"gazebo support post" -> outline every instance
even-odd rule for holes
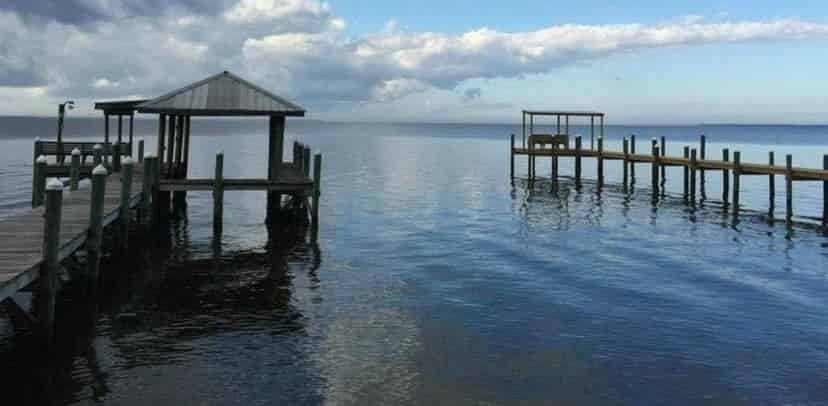
[[[269,129],[268,180],[272,182],[278,181],[280,171],[282,162],[285,124],[285,117],[272,115],[270,118]],[[281,207],[282,194],[277,192],[268,192],[267,205],[267,218],[269,223],[273,214]]]
[[[183,157],[184,127],[184,116],[177,116],[175,131],[176,132],[175,136],[177,148],[176,148],[174,160],[174,170],[173,175],[175,179],[180,179],[184,178],[183,174],[182,157]],[[174,210],[177,211],[183,209],[186,205],[186,196],[184,191],[174,191],[173,202]]]
[[[169,179],[173,178],[174,161],[175,141],[175,134],[176,122],[177,116],[173,115],[168,115],[168,129],[166,150],[166,172],[164,175],[164,179]]]

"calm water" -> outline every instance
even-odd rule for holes
[[[706,201],[691,209],[680,200],[680,170],[667,170],[667,198],[651,203],[647,165],[639,166],[637,184],[630,194],[620,190],[620,163],[606,164],[607,184],[600,190],[590,182],[578,193],[567,178],[554,193],[547,182],[511,184],[508,178],[508,133],[519,130],[510,126],[324,124],[291,120],[288,125],[289,141],[299,138],[324,154],[320,242],[307,245],[300,230],[276,230],[270,239],[263,223],[265,202],[261,193],[227,193],[223,237],[212,237],[210,193],[190,193],[187,214],[156,235],[135,236],[135,249],[125,256],[110,255],[105,261],[106,285],[93,305],[69,288],[59,304],[61,350],[56,359],[43,360],[22,335],[13,336],[6,318],[0,318],[0,389],[10,404],[53,402],[57,404],[554,404],[719,404],[828,405],[828,239],[816,224],[822,210],[822,184],[796,184],[794,228],[770,219],[766,177],[744,178],[742,200],[747,210],[737,224],[720,210],[720,175],[707,173]],[[707,132],[709,155],[719,157],[722,146],[742,150],[744,161],[764,162],[771,147],[780,163],[791,152],[797,165],[819,167],[828,148],[826,127],[710,127],[609,128],[607,148],[619,148],[620,135],[636,130],[643,151],[651,135],[667,135],[670,155]],[[193,159],[192,176],[211,175],[214,151],[225,150],[225,176],[263,176],[266,122],[194,122]],[[0,133],[6,156],[0,170],[0,218],[25,210],[29,200],[31,145],[35,127],[50,134],[49,122],[7,121]],[[69,121],[69,134],[98,135],[101,122]],[[150,123],[138,123],[140,134],[154,148]],[[784,194],[778,193],[775,216],[784,214]],[[562,175],[572,174],[572,162],[562,161]],[[591,159],[584,166],[586,177],[595,174]],[[539,174],[546,174],[548,161],[539,161]]]

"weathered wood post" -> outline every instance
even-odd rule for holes
[[[113,156],[112,157],[112,172],[120,172],[121,168],[121,144],[117,142],[112,145]]]
[[[734,217],[738,217],[739,213],[740,200],[739,202],[740,188],[741,164],[740,151],[734,151],[733,154],[734,163],[733,164],[733,196],[732,200],[733,208],[733,213]]]
[[[103,227],[104,208],[106,181],[108,174],[107,170],[101,163],[92,170],[92,184],[90,208],[90,215],[88,236],[86,245],[87,257],[87,263],[90,286],[96,287],[99,276]]]
[[[723,206],[726,211],[729,200],[729,185],[730,181],[729,170],[727,169],[727,165],[729,162],[729,149],[725,147],[722,151],[723,161],[725,163],[724,167],[722,171],[722,196]]]
[[[215,161],[215,174],[213,194],[214,203],[213,214],[213,224],[214,230],[221,230],[223,226],[223,203],[224,189],[223,166],[223,152],[221,151],[216,154]]]
[[[78,148],[74,148],[71,152],[70,169],[70,190],[74,191],[78,189],[80,178],[81,156],[81,152]]]
[[[152,174],[152,180],[150,193],[151,197],[151,206],[149,215],[150,219],[150,223],[154,228],[160,224],[160,215],[161,209],[160,198],[161,196],[160,185],[162,174],[162,165],[163,155],[155,156],[151,166]]]
[[[786,221],[791,224],[793,216],[793,203],[792,194],[793,182],[792,159],[792,155],[787,153],[786,158]]]
[[[48,172],[48,162],[45,155],[42,155],[37,158],[35,165],[35,177],[32,202],[32,207],[38,207],[44,205],[44,197]]]
[[[689,174],[690,150],[689,146],[684,146],[683,151],[683,157],[686,162],[683,166],[683,197],[686,202],[689,198]]]
[[[120,245],[122,249],[127,248],[131,216],[130,212],[130,208],[132,185],[134,170],[134,162],[131,157],[127,156],[123,161],[123,170],[121,174],[121,186],[120,209],[119,219],[120,221]]]
[[[311,148],[306,146],[304,147],[303,156],[303,173],[306,177],[310,177],[311,153]]]
[[[34,141],[32,167],[32,193],[31,202],[33,207],[34,207],[36,191],[37,191],[37,184],[39,179],[38,172],[38,168],[37,161],[41,154],[42,147],[40,138],[36,137]]]
[[[603,148],[603,137],[599,136],[597,141],[598,141],[597,162],[597,166],[598,186],[603,185],[604,175],[604,171]]]
[[[824,180],[823,183],[823,216],[822,223],[823,227],[828,226],[828,181]],[[828,172],[828,155],[823,155],[823,170]]]
[[[665,158],[667,149],[666,142],[666,137],[661,135],[660,140],[660,156]],[[661,165],[661,180],[660,180],[663,185],[666,181],[666,167],[665,165]]]
[[[582,169],[582,137],[579,135],[575,137],[575,176],[576,188],[581,189]]]
[[[658,164],[660,154],[659,147],[655,138],[653,138],[651,146],[652,150],[652,158],[651,173],[652,189],[653,197],[656,198],[659,193],[659,162]]]
[[[625,193],[628,188],[628,173],[629,145],[629,141],[627,137],[624,137],[622,143],[623,143],[622,148],[624,157],[622,163],[622,179],[623,189]]]
[[[690,201],[695,204],[696,196],[696,184],[697,162],[697,150],[695,149],[691,149],[690,156]]]
[[[317,240],[319,223],[319,205],[321,193],[321,175],[322,155],[318,152],[314,157],[312,202],[311,223],[311,238],[314,242]]]
[[[146,219],[149,213],[151,195],[152,185],[152,172],[154,156],[155,155],[149,154],[144,157],[142,162],[143,168],[143,172],[141,196],[138,212],[138,224],[142,224]]]
[[[510,157],[510,179],[514,179],[515,159],[514,149],[515,147],[515,136],[512,132],[511,136]]]
[[[636,154],[636,135],[631,133],[630,138],[630,154],[633,156],[630,162],[630,174],[631,184],[634,184],[635,180],[635,159],[634,155]]]
[[[699,173],[700,181],[699,185],[701,198],[705,200],[705,185],[706,181],[705,176],[705,168],[698,168]],[[699,159],[703,161],[706,159],[706,137],[703,133],[700,136],[700,142]]]
[[[97,167],[98,165],[102,165],[103,161],[103,148],[101,144],[95,144],[93,147],[93,167]]]
[[[142,138],[138,143],[138,148],[137,155],[138,163],[143,163],[145,157],[144,156],[144,141]],[[130,145],[131,149],[132,145]]]
[[[60,237],[63,196],[63,183],[57,179],[53,179],[45,186],[46,200],[43,249],[43,261],[41,265],[38,290],[38,317],[48,346],[51,347],[54,342],[54,323],[58,284],[59,263]]]
[[[773,168],[775,164],[775,160],[774,151],[769,151],[769,164],[771,171],[768,177],[769,185],[769,213],[772,218],[775,207],[775,173],[773,173]]]

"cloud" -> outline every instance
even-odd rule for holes
[[[348,22],[335,14],[330,4],[314,0],[221,0],[206,2],[195,0],[45,0],[37,1],[7,0],[0,5],[0,87],[45,88],[51,97],[94,98],[114,98],[129,94],[151,97],[228,68],[266,87],[311,108],[328,103],[386,103],[431,89],[455,91],[468,81],[476,79],[516,78],[552,72],[559,68],[626,54],[668,47],[731,43],[828,39],[828,24],[788,19],[760,21],[709,22],[698,16],[679,18],[659,24],[561,24],[524,32],[505,32],[485,27],[459,34],[402,31],[394,19],[378,32],[352,36],[345,31]],[[469,102],[480,98],[483,89],[471,88],[462,92],[461,101]]]
[[[478,88],[469,88],[464,91],[462,96],[462,100],[464,103],[468,103],[478,99],[481,98],[482,94],[482,89]]]

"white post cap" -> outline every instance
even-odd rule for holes
[[[79,156],[81,155],[81,151],[77,148],[75,148],[71,151],[71,155],[75,156]]]
[[[102,149],[102,145],[100,144],[95,144],[93,148],[93,149],[98,150]]]
[[[41,155],[37,158],[36,163],[42,164],[40,163],[47,163],[47,159],[45,155]]]
[[[151,153],[147,153],[149,154],[144,155],[144,159],[154,159],[155,157],[155,155]]]
[[[34,141],[35,142],[40,142],[41,140],[41,139],[39,136],[35,138]]]
[[[98,176],[102,175],[104,176],[108,175],[108,170],[101,164],[100,164],[94,168],[92,172],[93,176]]]
[[[64,187],[63,183],[59,180],[56,178],[52,178],[47,182],[46,189],[48,191],[62,191]]]
[[[132,165],[134,164],[134,160],[130,157],[132,156],[126,156],[126,157],[122,159],[122,165]]]

